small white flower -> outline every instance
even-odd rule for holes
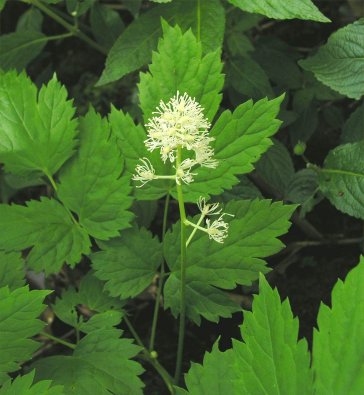
[[[206,143],[200,142],[195,148],[196,159],[196,163],[204,167],[211,168],[216,168],[219,162],[215,159],[213,159],[214,154],[214,150],[209,146],[208,145],[208,141],[206,145]],[[214,140],[211,138],[209,138],[209,140]]]
[[[192,98],[186,92],[181,96],[178,91],[175,96],[170,99],[168,103],[161,101],[159,106],[154,114],[156,114],[146,125],[148,133],[148,137],[145,141],[145,145],[150,152],[160,148],[161,157],[164,162],[168,159],[172,162],[175,160],[175,152],[178,146],[191,150],[201,150],[205,151],[209,143],[213,139],[208,137],[208,130],[211,125],[204,116],[202,107]]]
[[[206,200],[204,197],[200,197],[197,203],[197,205],[200,211],[203,216],[212,215],[216,215],[221,214],[222,210],[223,209],[219,208],[219,203],[206,204]]]
[[[176,182],[179,186],[180,184],[180,180],[187,184],[191,183],[194,181],[193,176],[197,175],[196,174],[191,172],[192,167],[197,163],[194,160],[187,158],[180,164],[176,170]]]
[[[206,229],[210,239],[212,239],[219,243],[223,243],[225,238],[228,236],[228,232],[229,224],[224,221],[223,220],[224,215],[231,215],[229,214],[224,213],[216,220],[215,220],[211,223],[210,219],[206,219],[206,223],[207,227]]]
[[[135,170],[136,174],[133,175],[132,179],[135,181],[140,181],[141,183],[142,184],[137,187],[141,187],[143,186],[148,182],[152,180],[157,178],[155,174],[155,170],[152,165],[148,158],[143,158],[139,160],[143,163],[137,165]]]

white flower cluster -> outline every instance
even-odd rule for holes
[[[140,182],[139,188],[143,186],[148,182],[157,179],[174,179],[179,186],[182,182],[186,184],[192,183],[196,174],[191,171],[197,165],[213,169],[217,167],[218,161],[213,159],[214,151],[210,144],[215,139],[209,136],[208,131],[211,125],[203,113],[203,108],[185,92],[182,96],[177,90],[177,94],[166,103],[161,101],[153,116],[146,125],[148,136],[144,143],[149,151],[159,150],[164,163],[168,160],[172,163],[176,162],[175,169],[175,175],[157,175],[149,159],[142,158],[136,168],[133,180]],[[205,198],[200,198],[197,204],[201,212],[200,220],[197,225],[187,221],[187,223],[195,228],[191,235],[192,238],[197,229],[207,232],[210,238],[220,243],[227,237],[228,225],[222,218],[228,214],[222,213],[218,203],[206,204]],[[200,226],[205,216],[219,215],[218,219],[212,221],[206,218],[206,228]],[[190,156],[182,161],[180,153],[182,149],[192,152]]]

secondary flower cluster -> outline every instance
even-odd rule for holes
[[[174,164],[175,175],[157,175],[153,166],[148,158],[142,158],[136,168],[133,180],[140,182],[139,188],[144,186],[147,182],[158,179],[174,179],[179,186],[182,182],[188,184],[193,183],[195,174],[192,170],[195,166],[200,166],[215,169],[219,162],[213,158],[214,151],[210,144],[215,138],[209,136],[209,129],[211,125],[203,113],[203,107],[186,93],[181,95],[177,90],[177,94],[166,103],[162,101],[146,125],[148,136],[144,142],[148,151],[159,150],[163,162],[169,161]],[[212,240],[222,243],[227,234],[228,224],[222,220],[226,214],[221,213],[221,209],[218,209],[218,204],[206,204],[204,199],[200,198],[198,205],[201,211],[200,222],[196,225],[188,221],[188,224],[207,233]],[[206,228],[199,226],[202,221],[208,215],[219,215],[218,219],[212,222],[206,218]],[[181,160],[182,149],[190,153],[188,158]]]

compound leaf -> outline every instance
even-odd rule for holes
[[[135,361],[129,360],[139,353],[140,347],[133,344],[131,340],[127,339],[119,339],[120,331],[113,329],[100,329],[87,334],[79,343],[76,347],[72,356],[54,356],[45,358],[38,361],[34,364],[36,371],[36,380],[52,379],[54,383],[63,385],[68,395],[87,395],[91,394],[106,395],[112,393],[116,395],[142,395],[143,382],[138,377],[143,371],[141,365]]]
[[[23,376],[19,376],[12,381],[8,380],[0,389],[0,395],[64,395],[63,387],[59,386],[51,386],[52,382],[49,380],[41,381],[34,384],[33,383],[35,372],[33,371]]]
[[[132,203],[132,197],[128,195],[131,190],[130,183],[130,177],[121,175],[123,168],[123,162],[120,151],[111,132],[108,122],[92,109],[80,121],[80,147],[76,156],[69,161],[60,173],[60,185],[58,191],[58,195],[64,204],[72,211],[77,213],[80,223],[93,237],[105,240],[119,235],[119,230],[129,227],[129,223],[133,214],[128,210]]]
[[[120,237],[100,244],[102,251],[93,254],[91,258],[96,277],[106,282],[105,288],[112,296],[124,298],[133,297],[137,295],[150,285],[163,259],[161,242],[149,232],[145,229],[140,229],[134,228],[123,232]]]
[[[318,316],[318,330],[314,329],[313,352],[313,367],[315,374],[315,387],[317,395],[323,395],[329,393],[334,395],[345,394],[351,395],[360,394],[364,386],[364,344],[363,340],[364,328],[364,258],[361,257],[359,265],[348,274],[344,282],[339,280],[333,289],[331,307],[321,304]]]
[[[4,163],[7,170],[20,176],[28,176],[35,172],[41,172],[48,176],[53,175],[71,155],[74,151],[77,121],[73,118],[75,111],[71,101],[67,101],[67,91],[57,80],[55,75],[47,85],[42,87],[38,94],[36,87],[24,73],[18,74],[12,70],[11,72],[1,74],[0,83],[0,115],[1,119],[0,134],[0,162]]]
[[[311,0],[293,0],[289,1],[283,0],[276,0],[273,2],[269,0],[227,0],[232,4],[244,11],[265,15],[274,19],[293,19],[295,18],[307,20],[313,20],[319,22],[330,22],[330,20],[321,13],[317,7],[313,4]]]
[[[41,291],[37,290],[31,291],[27,287],[18,288],[11,292],[8,287],[0,288],[0,331],[1,335],[0,340],[0,386],[7,378],[6,373],[18,370],[20,363],[32,358],[32,353],[38,348],[38,343],[30,339],[33,336],[40,332],[45,324],[37,318],[45,308],[43,300],[51,291]]]
[[[284,205],[280,202],[273,203],[269,200],[230,201],[223,211],[234,215],[225,219],[229,224],[229,233],[223,245],[209,239],[205,233],[200,232],[195,235],[188,247],[186,275],[187,283],[191,290],[191,302],[187,304],[187,313],[195,322],[199,322],[198,314],[210,319],[205,314],[202,302],[197,298],[192,296],[192,289],[196,294],[203,293],[193,289],[195,285],[209,289],[211,294],[214,287],[233,289],[238,284],[249,285],[258,278],[260,272],[265,273],[269,271],[263,258],[278,252],[284,244],[277,238],[287,232],[290,225],[289,219],[296,206]],[[180,236],[178,223],[172,230],[166,234],[165,258],[172,272],[172,276],[166,281],[165,306],[171,308],[174,315],[178,315],[179,311],[177,282],[179,278],[180,256],[177,248]],[[215,321],[219,313],[215,312]]]
[[[364,48],[363,44],[364,36],[364,18],[338,30],[330,36],[327,43],[319,49],[315,55],[299,62],[301,66],[305,69],[313,72],[319,81],[342,94],[354,99],[359,99],[364,93],[364,73],[362,72],[364,67]]]
[[[189,395],[203,395],[213,393],[217,395],[228,393],[234,395],[244,393],[256,395],[260,394],[275,395],[284,394],[307,395],[312,394],[312,374],[309,369],[310,363],[310,357],[305,339],[298,342],[298,320],[293,317],[288,300],[281,303],[277,290],[272,290],[261,274],[260,279],[260,294],[254,298],[252,312],[244,312],[244,322],[241,328],[242,335],[244,342],[233,341],[233,349],[225,352],[220,352],[215,344],[211,353],[205,355],[203,366],[194,363],[185,378]]]
[[[147,73],[140,73],[139,93],[140,105],[146,122],[152,116],[152,112],[159,106],[160,100],[167,102],[178,90],[182,93],[186,92],[197,100],[205,110],[205,114],[208,119],[212,120],[218,109],[222,96],[220,92],[223,86],[222,63],[220,59],[220,51],[211,52],[203,57],[201,44],[197,40],[190,29],[184,34],[178,26],[172,27],[163,21],[163,30],[164,34],[158,45],[158,52],[154,52],[152,56],[152,62]]]
[[[27,262],[30,268],[36,271],[45,271],[46,274],[59,271],[64,262],[73,266],[80,261],[82,254],[89,254],[90,242],[88,235],[83,228],[74,222],[67,211],[58,201],[42,197],[40,201],[29,201],[26,206],[15,205],[0,205],[0,216],[2,225],[0,228],[0,249],[7,251],[20,251],[30,247],[33,247],[27,258]]]
[[[25,282],[25,273],[24,262],[20,254],[15,252],[5,253],[4,251],[0,251],[0,288],[3,287],[8,286],[10,290],[13,290],[20,287],[24,286]]]
[[[356,143],[341,145],[330,151],[324,162],[324,166],[319,172],[319,187],[322,192],[337,209],[354,217],[364,219],[364,165],[362,160],[364,153],[364,141]]]

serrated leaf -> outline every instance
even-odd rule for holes
[[[364,103],[362,103],[356,110],[351,113],[350,116],[345,123],[342,130],[341,139],[343,143],[351,143],[358,142],[364,139]]]
[[[307,342],[303,340],[298,341],[298,319],[293,317],[288,299],[282,303],[276,289],[272,290],[261,274],[260,279],[260,294],[254,298],[252,312],[244,311],[244,320],[241,330],[244,343],[233,340],[233,349],[222,353],[215,344],[211,353],[205,355],[203,366],[194,363],[185,378],[189,395],[203,395],[207,394],[222,395],[228,393],[232,395],[245,394],[257,394],[277,395],[281,394],[312,395],[312,372],[310,372],[310,356],[307,349]]]
[[[134,345],[130,339],[119,339],[120,331],[113,329],[109,330],[98,330],[91,333],[82,338],[75,350],[72,356],[54,356],[45,358],[38,361],[34,364],[36,371],[36,380],[52,379],[54,383],[64,385],[66,395],[88,395],[92,394],[105,395],[112,393],[116,395],[141,395],[143,384],[138,376],[144,371],[140,364],[129,359],[137,355],[141,348]]]
[[[161,100],[166,102],[175,95],[178,90],[182,93],[186,92],[197,100],[205,110],[205,115],[209,120],[213,119],[218,109],[222,96],[220,92],[223,85],[222,64],[220,58],[220,51],[211,52],[203,57],[201,44],[189,29],[185,34],[178,26],[173,28],[164,22],[163,27],[164,34],[158,45],[158,52],[153,52],[152,62],[149,68],[149,72],[140,74],[139,92],[140,106],[143,112],[145,122],[151,117],[154,110],[158,107]]]
[[[359,265],[348,274],[344,282],[340,280],[335,284],[332,294],[331,308],[321,303],[318,318],[318,330],[314,329],[313,352],[313,369],[315,373],[315,394],[324,395],[329,393],[333,395],[345,394],[352,395],[360,394],[364,386],[364,288],[364,258],[360,257]]]
[[[52,384],[51,380],[41,381],[33,384],[35,372],[33,371],[23,376],[16,377],[13,381],[9,380],[0,388],[0,395],[64,395],[63,387],[59,386],[51,386]]]
[[[187,186],[183,185],[184,196],[187,201],[196,202],[200,196],[219,195],[225,190],[231,189],[233,185],[238,183],[237,175],[241,175],[251,172],[254,168],[253,164],[258,161],[260,157],[272,144],[270,137],[276,133],[281,123],[276,117],[279,111],[283,96],[271,100],[263,99],[255,103],[250,100],[242,104],[235,109],[232,114],[228,109],[222,113],[210,131],[210,136],[216,138],[211,144],[215,151],[214,158],[219,161],[218,167],[213,170],[205,168],[196,169],[198,174],[194,177],[195,181],[191,184]],[[172,194],[176,195],[175,190]]]
[[[268,96],[269,97],[273,97],[274,95],[267,75],[260,65],[252,59],[248,57],[242,57],[240,58],[231,59],[227,64],[227,74],[231,86],[240,93],[255,100]]]
[[[32,357],[32,353],[38,348],[38,343],[30,339],[30,338],[38,333],[43,327],[45,323],[39,320],[38,317],[45,308],[43,300],[51,291],[41,291],[37,290],[31,291],[27,287],[18,288],[10,292],[8,287],[0,288],[0,295],[0,386],[7,378],[6,373],[13,372],[19,369],[19,365]]]
[[[30,30],[26,32],[20,31],[7,34],[3,34],[0,38],[1,58],[1,67],[4,71],[14,69],[20,71],[23,69],[34,59],[39,55],[48,41],[48,37],[38,31]]]
[[[274,19],[293,19],[295,18],[307,20],[312,20],[320,22],[330,22],[330,20],[321,13],[317,7],[313,4],[311,0],[292,0],[288,2],[285,0],[276,0],[272,2],[268,0],[227,0],[232,4],[244,11],[265,15]]]
[[[58,196],[69,209],[77,214],[80,223],[93,237],[105,240],[119,235],[119,231],[128,227],[133,215],[128,210],[132,203],[132,198],[129,194],[131,190],[130,183],[130,177],[125,175],[121,176],[123,168],[123,160],[107,121],[91,109],[80,121],[80,147],[76,156],[63,167],[59,177],[60,183],[58,190]]]
[[[279,251],[283,246],[282,242],[277,238],[288,231],[290,224],[289,219],[296,206],[285,206],[281,202],[273,203],[268,200],[256,200],[252,201],[231,201],[224,207],[224,212],[235,215],[232,217],[226,217],[225,221],[229,223],[229,234],[223,245],[210,240],[206,234],[202,232],[197,233],[188,247],[187,254],[186,279],[192,291],[194,283],[200,283],[212,293],[215,287],[226,289],[233,289],[238,284],[249,285],[258,278],[260,272],[265,273],[269,270],[266,266],[266,262],[262,259]],[[178,246],[180,234],[179,224],[175,224],[172,232],[167,233],[165,239],[165,257],[173,275],[167,281],[165,287],[165,307],[171,307],[174,315],[179,314],[179,306],[177,297],[178,291],[176,284],[180,269],[180,258]],[[194,321],[199,323],[197,313],[207,318],[201,302],[195,297],[191,296],[191,301],[187,306],[187,313]],[[213,312],[216,321],[219,313],[212,310],[208,312],[211,318]],[[170,287],[174,292],[168,291]],[[168,283],[173,282],[173,287]]]
[[[18,32],[23,32],[28,33],[26,32],[33,31],[40,32],[41,30],[42,25],[43,21],[43,14],[37,8],[33,7],[31,7],[31,8],[24,12],[19,19],[17,23],[16,30]]]
[[[265,183],[271,186],[279,196],[283,197],[288,186],[295,174],[294,165],[289,152],[285,146],[277,140],[273,140],[274,144],[261,158],[257,163],[255,167],[258,175],[263,179]]]
[[[364,36],[364,18],[338,30],[330,36],[327,43],[319,49],[315,55],[299,62],[303,68],[314,73],[316,78],[324,84],[338,92],[351,98],[358,99],[364,94],[364,74],[362,71],[364,67],[364,48],[363,44]]]
[[[48,199],[43,197],[40,201],[31,201],[27,202],[27,206],[13,205],[0,205],[0,216],[1,220],[0,235],[0,249],[7,251],[20,251],[30,247],[33,247],[27,258],[27,262],[30,268],[36,271],[45,271],[46,274],[59,271],[61,267],[65,262],[73,266],[80,261],[82,254],[88,254],[90,249],[90,241],[87,232],[73,221],[66,209],[57,201]]]
[[[24,73],[18,75],[15,71],[1,74],[0,83],[0,117],[1,121],[0,132],[0,162],[4,163],[7,170],[21,176],[29,176],[33,173],[42,173],[48,175],[53,175],[71,155],[74,151],[77,121],[73,119],[75,111],[71,101],[67,101],[67,91],[57,80],[55,75],[47,85],[42,87],[38,93],[36,87]]]
[[[162,262],[162,249],[161,244],[158,239],[145,229],[141,229],[133,228],[122,233],[120,237],[101,244],[102,251],[96,253],[91,256],[91,260],[96,277],[106,282],[105,288],[112,296],[119,297],[123,299],[136,296],[151,284],[158,268]]]
[[[10,253],[5,253],[4,251],[0,251],[0,288],[3,287],[8,286],[11,291],[15,289],[24,286],[25,282],[25,271],[24,262],[20,254],[12,252]]]
[[[163,34],[160,22],[160,18],[164,19],[169,23],[174,23],[179,25],[182,29],[186,30],[190,28],[196,33],[200,31],[203,50],[205,53],[216,50],[221,47],[224,35],[225,12],[219,0],[200,0],[197,4],[192,0],[190,4],[186,5],[186,0],[175,0],[170,4],[163,4],[158,6],[143,14],[129,25],[115,43],[108,55],[103,73],[97,85],[102,85],[119,79],[131,72],[138,69],[149,62],[152,56],[152,50],[156,49],[159,37]]]
[[[90,18],[90,22],[93,34],[98,42],[107,49],[110,49],[124,29],[124,24],[118,12],[105,5],[95,3],[91,9]]]
[[[354,217],[364,219],[364,165],[362,160],[364,153],[364,142],[341,145],[330,151],[325,160],[323,168],[319,170],[319,186],[321,191],[337,209]]]
[[[122,314],[122,308],[123,304],[120,300],[110,297],[103,289],[105,284],[97,279],[94,273],[90,272],[81,280],[78,291],[73,288],[68,289],[62,293],[61,298],[58,298],[52,308],[57,317],[64,322],[84,332],[88,333],[92,329],[96,329],[109,328],[120,323]]]

